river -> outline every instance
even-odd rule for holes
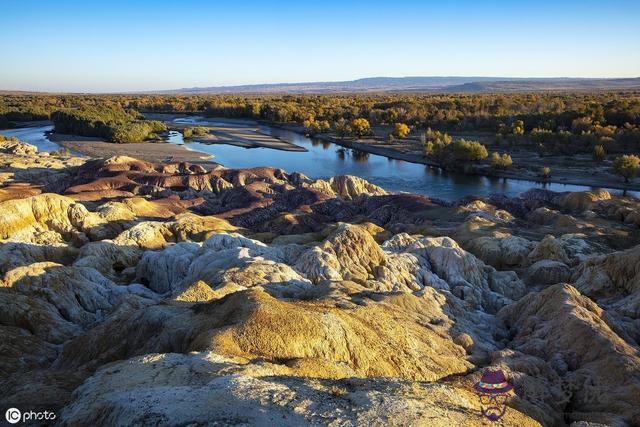
[[[590,190],[595,187],[552,183],[543,183],[532,181],[470,175],[448,172],[439,168],[393,159],[356,150],[348,149],[326,141],[307,137],[298,133],[271,126],[260,125],[260,131],[268,135],[291,142],[308,150],[307,152],[284,151],[265,148],[254,148],[250,149],[222,144],[209,144],[194,142],[185,142],[179,132],[171,131],[168,141],[175,144],[184,144],[187,148],[213,155],[214,160],[230,168],[243,168],[259,166],[270,166],[284,169],[289,172],[298,171],[312,178],[325,178],[337,175],[355,175],[363,178],[390,191],[401,191],[422,194],[451,201],[470,195],[482,196],[497,193],[513,197],[531,188],[544,188],[556,191],[581,191]],[[229,122],[218,122],[214,119],[206,119],[195,117],[175,119],[176,123],[214,126],[219,125],[229,126]],[[622,190],[608,189],[615,194],[622,194]]]
[[[9,137],[17,137],[19,140],[37,146],[40,152],[48,152],[55,151],[61,148],[58,144],[50,141],[47,137],[47,132],[53,131],[53,125],[48,125],[46,126],[42,126],[7,129],[0,129],[0,134]]]
[[[173,131],[169,133],[168,142],[175,144],[184,144],[186,148],[214,155],[215,161],[229,168],[244,168],[260,166],[268,166],[281,168],[289,172],[298,171],[312,178],[326,178],[331,176],[348,174],[361,177],[390,191],[402,191],[428,195],[433,197],[452,201],[468,195],[482,196],[497,193],[513,197],[531,188],[545,188],[555,191],[581,191],[593,189],[587,186],[571,185],[469,175],[448,172],[437,168],[389,158],[356,150],[347,149],[328,142],[306,137],[297,133],[278,128],[261,125],[260,132],[291,142],[308,150],[307,152],[293,152],[264,148],[245,148],[222,144],[207,144],[195,142],[184,142],[180,133]],[[47,138],[47,133],[53,126],[40,126],[0,130],[0,134],[7,136],[15,136],[24,141],[37,146],[39,150],[48,152],[58,150],[59,146]],[[210,125],[216,125],[217,121],[194,118],[176,120],[177,122]],[[622,190],[608,189],[615,194],[621,194]]]

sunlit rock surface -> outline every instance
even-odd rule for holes
[[[639,201],[599,191],[562,194],[533,189],[514,199],[495,196],[445,205],[419,195],[391,194],[359,178],[346,176],[317,180],[271,168],[240,170],[185,164],[155,164],[121,156],[108,159],[40,156],[29,146],[13,142],[0,147],[0,399],[2,406],[56,411],[60,425],[487,425],[473,387],[485,368],[502,369],[515,387],[503,425],[640,425],[640,256]]]

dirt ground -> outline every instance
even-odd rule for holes
[[[91,137],[84,137],[52,133],[49,137],[50,140],[70,150],[78,152],[91,157],[108,157],[120,155],[134,157],[143,160],[153,162],[178,162],[201,163],[211,163],[212,156],[208,154],[189,150],[183,146],[161,142],[155,143],[147,142],[131,144],[118,144],[106,142],[97,138]]]
[[[144,115],[150,119],[163,120],[170,130],[176,130],[180,131],[186,127],[199,126],[203,126],[209,128],[209,134],[205,136],[193,136],[190,140],[202,143],[221,144],[225,144],[248,148],[259,148],[257,147],[276,149],[286,151],[307,151],[306,149],[289,142],[273,137],[262,132],[259,127],[259,123],[251,120],[240,120],[217,118],[211,119],[213,123],[184,124],[174,123],[173,120],[182,116],[175,114],[152,114],[148,113]]]

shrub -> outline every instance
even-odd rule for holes
[[[167,127],[163,122],[154,120],[145,120],[144,123],[148,124],[150,127],[152,133],[164,132],[167,131]]]
[[[555,136],[554,132],[550,130],[542,128],[533,128],[530,134],[531,140],[535,143],[539,144],[543,144],[548,143],[553,141]]]
[[[491,158],[491,166],[496,169],[507,169],[511,167],[513,163],[512,159],[510,155],[505,153],[501,155],[497,152],[493,152]]]
[[[580,117],[573,120],[571,124],[571,128],[574,134],[581,134],[590,132],[594,129],[593,122],[591,117]]]
[[[524,124],[522,120],[515,120],[511,125],[511,133],[518,136],[524,134]]]
[[[193,127],[192,130],[193,135],[198,136],[204,136],[209,134],[209,130],[207,127],[201,126],[195,126],[197,127]]]
[[[618,157],[614,160],[612,169],[613,173],[622,177],[626,183],[635,178],[640,170],[640,157],[633,155],[625,155]]]
[[[434,154],[435,146],[433,142],[432,141],[428,141],[424,143],[424,150],[425,154],[429,156],[433,156]]]
[[[524,122],[521,120],[516,120],[510,125],[500,124],[498,130],[498,134],[504,136],[520,136],[524,134]]]
[[[183,129],[183,137],[186,139],[190,138],[193,136],[204,136],[209,134],[209,130],[207,127],[201,126],[198,126],[194,127],[187,127]]]
[[[118,143],[136,143],[141,142],[147,138],[151,132],[151,126],[143,122],[128,122],[116,126],[112,131],[112,133],[109,139],[113,142]]]
[[[410,127],[403,123],[396,123],[394,126],[394,130],[392,133],[393,136],[400,139],[406,138],[409,135],[410,131]]]

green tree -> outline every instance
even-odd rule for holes
[[[156,132],[166,131],[166,126],[161,121],[143,120],[142,116],[136,111],[111,105],[91,105],[76,109],[64,109],[53,112],[51,116],[56,132],[65,133],[76,135],[101,137],[117,143],[135,143],[154,137]]]
[[[613,173],[620,176],[624,178],[625,183],[628,183],[631,179],[635,178],[640,170],[640,157],[633,155],[625,155],[618,157],[614,160],[612,169]]]
[[[185,127],[182,132],[185,139],[189,139],[193,137],[194,136],[205,136],[209,134],[209,128],[202,126],[196,126],[194,127]]]
[[[461,139],[452,144],[453,149],[452,150],[454,159],[461,161],[477,161],[482,160],[488,157],[488,153],[485,146],[480,143],[476,141],[472,141],[463,139]]]
[[[197,136],[204,136],[209,134],[209,130],[207,127],[201,126],[197,126],[193,128],[193,134]]]

